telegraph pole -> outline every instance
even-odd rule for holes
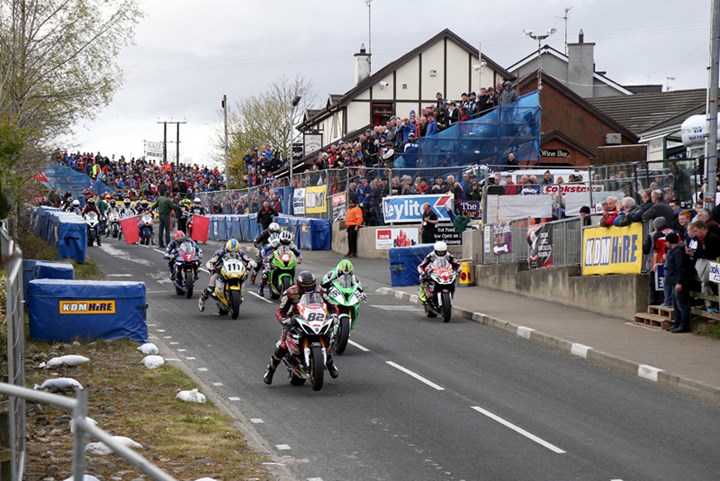
[[[159,121],[156,123],[161,124],[161,122],[164,126],[163,151],[163,163],[167,163],[167,124],[176,124],[176,168],[179,168],[180,136],[180,124],[186,124],[188,121]]]
[[[718,125],[717,119],[718,109],[717,101],[718,97],[718,85],[720,70],[719,60],[720,54],[720,0],[712,0],[712,29],[710,45],[710,57],[709,80],[707,100],[707,123],[705,151],[705,170],[706,190],[703,197],[704,207],[711,210],[715,205],[717,186],[716,178],[718,149],[717,129]]]
[[[221,104],[223,109],[224,119],[224,153],[225,171],[226,183],[229,176],[229,157],[228,134],[227,109],[227,96],[223,95],[222,103]]]

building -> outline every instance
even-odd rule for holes
[[[487,87],[493,86],[510,76],[509,72],[483,54],[482,63],[478,62],[479,50],[446,28],[433,37],[371,75],[369,68],[369,55],[363,47],[355,56],[356,85],[343,95],[330,95],[322,109],[306,111],[303,122],[296,127],[305,137],[306,157],[319,149],[373,125],[384,123],[392,116],[407,117],[411,110],[418,112],[422,106],[436,103],[436,95],[439,91],[446,99],[459,99],[462,93],[477,92],[481,85]]]

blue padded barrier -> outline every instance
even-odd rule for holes
[[[433,249],[433,244],[423,244],[417,246],[393,248],[389,249],[390,273],[390,282],[392,287],[410,286],[419,285],[419,278],[417,268],[424,259]]]

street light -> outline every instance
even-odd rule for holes
[[[541,34],[535,35],[532,30],[526,29],[523,30],[524,35],[535,40],[537,40],[538,44],[537,54],[538,54],[537,81],[537,89],[539,92],[542,88],[541,53],[541,42],[546,39],[553,34],[556,33],[557,29],[553,27],[547,29],[546,34]]]
[[[290,156],[289,161],[290,165],[289,170],[289,186],[293,187],[293,160],[292,144],[294,139],[293,132],[294,127],[293,122],[294,117],[296,109],[299,104],[301,100],[301,96],[297,95],[292,102],[292,106],[290,116],[290,141],[289,150]]]

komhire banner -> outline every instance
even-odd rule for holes
[[[625,227],[607,227],[587,228],[583,230],[582,263],[582,275],[605,274],[640,274],[642,267],[642,223],[637,222]]]
[[[428,202],[440,221],[452,221],[449,213],[453,208],[453,199],[451,195],[443,194],[435,195],[392,196],[383,198],[383,210],[386,223],[407,223],[420,222],[422,219],[422,205]]]

